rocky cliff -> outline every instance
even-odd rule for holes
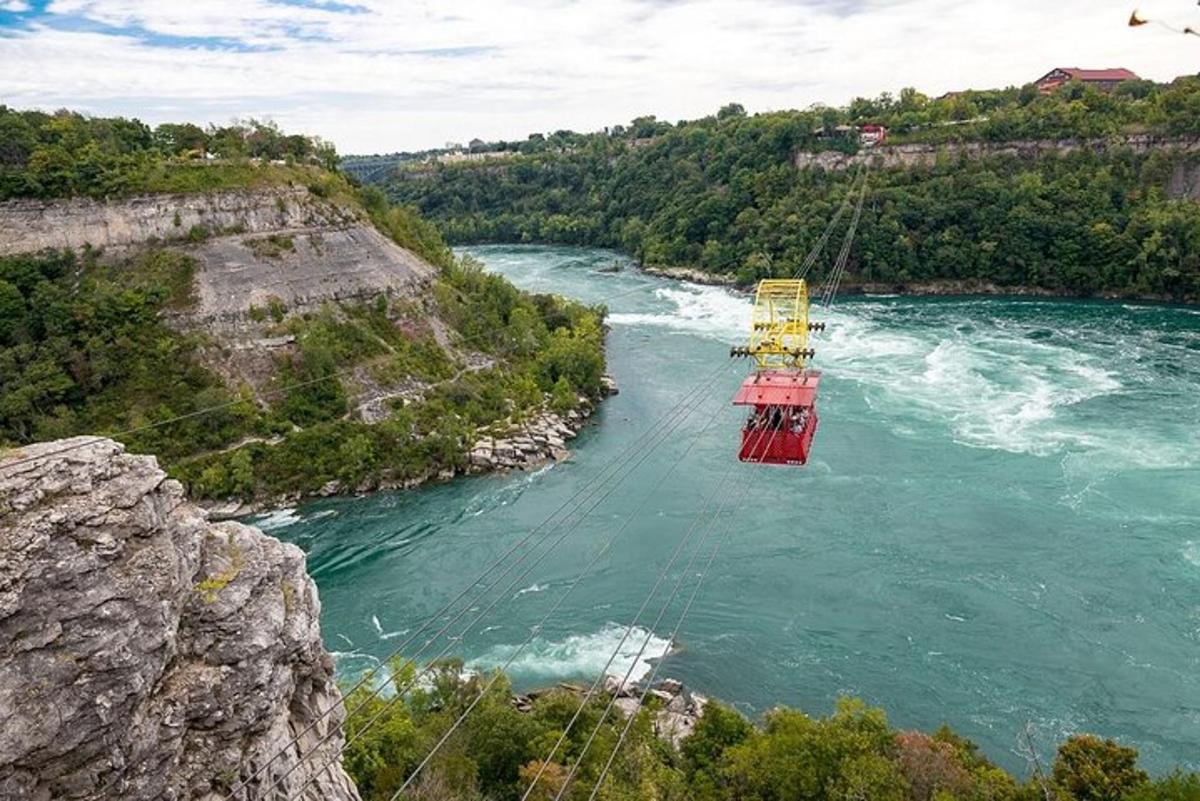
[[[0,203],[0,256],[52,249],[101,249],[108,260],[147,246],[168,247],[185,252],[195,260],[195,304],[186,311],[185,319],[195,324],[237,321],[254,307],[264,310],[274,303],[291,310],[309,308],[330,300],[362,299],[381,293],[412,294],[427,284],[435,272],[430,265],[380,234],[355,204],[341,204],[312,194],[307,187],[282,186],[189,194],[156,194],[109,201],[80,198],[53,201],[19,200]]]
[[[820,167],[825,169],[840,170],[871,162],[878,167],[926,167],[934,165],[940,158],[965,158],[976,159],[1003,156],[1033,159],[1047,153],[1067,153],[1083,150],[1102,152],[1109,150],[1126,149],[1136,153],[1146,153],[1158,150],[1181,154],[1200,154],[1200,138],[1172,138],[1140,134],[1108,139],[1018,140],[994,142],[956,142],[937,144],[909,144],[887,145],[863,150],[853,156],[832,150],[818,153],[797,152],[794,157],[794,164],[799,168]],[[1193,158],[1186,163],[1181,162],[1175,166],[1167,190],[1171,197],[1200,200],[1200,162]]]
[[[7,799],[150,799],[216,801],[317,719],[314,728],[272,765],[268,774],[279,775],[300,763],[272,795],[252,786],[244,798],[352,800],[358,795],[337,762],[298,797],[295,791],[338,752],[342,712],[321,716],[341,703],[330,658],[321,645],[318,626],[319,602],[300,550],[235,522],[211,524],[149,457],[128,455],[112,440],[87,438],[37,445],[0,455],[0,763],[0,797]],[[14,465],[28,456],[46,457]]]
[[[0,205],[0,256],[46,249],[78,248],[88,244],[95,248],[113,249],[153,241],[182,240],[192,228],[201,227],[211,232],[230,231],[253,234],[281,229],[347,223],[354,218],[341,214],[331,205],[317,202],[305,187],[280,187],[188,194],[154,194],[109,201],[81,198],[46,200],[10,200]]]

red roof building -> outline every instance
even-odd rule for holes
[[[1048,94],[1070,80],[1078,80],[1103,91],[1109,91],[1121,82],[1129,80],[1139,80],[1139,76],[1127,69],[1121,68],[1093,69],[1083,69],[1075,67],[1069,68],[1055,68],[1039,79],[1035,83],[1043,94]]]

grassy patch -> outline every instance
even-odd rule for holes
[[[261,258],[280,258],[286,253],[291,253],[295,251],[295,242],[291,235],[271,234],[264,237],[248,238],[242,241],[257,256]]]
[[[229,563],[227,568],[216,574],[207,577],[195,585],[194,590],[201,595],[204,602],[210,604],[216,601],[217,595],[236,579],[244,566],[244,560],[243,553],[234,540],[234,536],[231,532],[227,537],[227,556]]]

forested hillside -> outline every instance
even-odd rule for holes
[[[488,147],[513,150],[511,158],[398,170],[387,186],[392,198],[415,205],[455,243],[545,241],[621,247],[649,265],[693,267],[736,276],[746,283],[765,276],[789,274],[814,242],[851,186],[852,173],[793,167],[796,152],[835,149],[854,153],[860,145],[838,127],[873,122],[891,126],[892,142],[1005,141],[1013,139],[1101,139],[1100,146],[1031,160],[1010,156],[976,159],[946,157],[931,165],[874,170],[846,283],[914,284],[951,281],[1077,294],[1105,293],[1195,300],[1200,297],[1200,203],[1168,196],[1168,182],[1176,169],[1196,174],[1200,157],[1168,146],[1138,153],[1121,145],[1121,136],[1151,133],[1168,139],[1200,135],[1200,79],[1181,79],[1170,85],[1128,81],[1109,95],[1073,82],[1046,96],[1031,86],[990,92],[965,92],[932,101],[912,90],[846,106],[750,115],[734,104],[705,119],[671,125],[646,117],[600,134],[557,133]]]
[[[106,253],[91,246],[0,257],[0,448],[83,434],[115,434],[134,451],[152,453],[198,497],[251,499],[314,492],[334,482],[345,489],[409,483],[465,467],[475,432],[536,414],[548,404],[563,412],[599,395],[603,364],[602,312],[557,297],[529,295],[451,254],[437,231],[410,210],[391,205],[378,190],[362,190],[320,164],[324,144],[257,124],[205,131],[189,125],[148,128],[137,121],[0,110],[0,126],[22,135],[1,140],[0,196],[41,199],[83,194],[100,198],[145,192],[223,192],[267,185],[285,188],[268,211],[287,219],[287,204],[310,203],[343,225],[372,228],[425,261],[431,279],[414,295],[410,286],[291,309],[277,299],[246,309],[239,320],[196,320],[198,272],[206,241],[221,240],[237,251],[235,270],[245,270],[250,262],[284,270],[301,243],[292,233],[248,234],[245,226],[183,226],[177,209],[173,229],[169,202],[143,205],[177,233]],[[318,268],[333,239],[315,230],[306,241]],[[219,148],[223,156],[215,164],[183,152]],[[381,408],[368,416],[355,404],[366,395]],[[239,360],[254,368],[240,372],[227,369]],[[329,271],[352,267],[329,262]],[[209,269],[227,269],[219,259]]]
[[[1053,764],[1031,764],[1031,775],[1019,779],[993,763],[975,744],[944,726],[934,734],[894,729],[881,709],[844,697],[829,716],[809,716],[795,709],[777,708],[767,714],[760,728],[723,704],[709,702],[692,735],[675,748],[655,735],[655,718],[663,704],[653,697],[622,741],[625,715],[607,710],[608,696],[595,697],[573,721],[579,701],[575,694],[561,689],[542,694],[524,711],[516,710],[510,685],[502,679],[494,684],[408,793],[419,799],[518,799],[586,801],[613,751],[619,749],[597,797],[606,801],[788,801],[796,799],[839,801],[1197,801],[1200,797],[1200,774],[1177,773],[1153,779],[1139,767],[1137,749],[1090,735],[1075,735],[1059,745]],[[397,703],[371,697],[365,688],[348,695],[350,747],[344,763],[366,801],[389,801],[426,753],[484,687],[484,676],[462,676],[460,663],[446,663],[428,684]],[[554,761],[541,766],[563,730],[569,732]],[[402,681],[411,678],[412,666],[404,666]]]
[[[334,146],[315,137],[283,133],[275,124],[250,121],[205,129],[190,123],[165,123],[153,128],[135,119],[92,117],[63,110],[52,114],[36,111],[19,111],[0,104],[0,200],[17,197],[57,198],[78,195],[113,197],[142,192],[173,192],[206,191],[265,183],[287,173],[262,169],[256,162],[268,162],[277,167],[310,164],[332,169],[338,161]]]

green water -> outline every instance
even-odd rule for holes
[[[855,694],[884,707],[898,726],[931,728],[947,721],[1009,768],[1025,769],[1015,750],[1018,732],[1029,722],[1043,751],[1072,731],[1088,730],[1136,744],[1152,769],[1200,767],[1200,311],[1189,309],[1070,301],[875,297],[840,301],[817,348],[824,374],[815,455],[807,468],[736,466],[731,481],[746,487],[733,532],[676,642],[664,671],[753,715],[779,702],[824,714],[839,694]],[[728,359],[728,346],[744,338],[749,303],[721,289],[674,284],[642,275],[612,252],[555,247],[480,247],[469,251],[522,287],[611,302],[610,369],[622,387],[573,446],[573,461],[534,473],[465,479],[415,492],[315,503],[262,518],[265,528],[304,547],[321,593],[323,634],[344,675],[355,675],[384,655],[495,558],[594,477],[701,376]],[[502,663],[630,511],[644,509],[510,669],[518,684],[531,685],[598,672],[695,513],[734,457],[740,414],[727,404],[746,367],[725,372],[709,401],[454,650],[476,666]],[[650,652],[661,653],[670,627],[655,630]],[[628,665],[641,640],[635,637],[617,668]],[[653,481],[676,465],[657,491]],[[619,260],[622,273],[601,272]]]

